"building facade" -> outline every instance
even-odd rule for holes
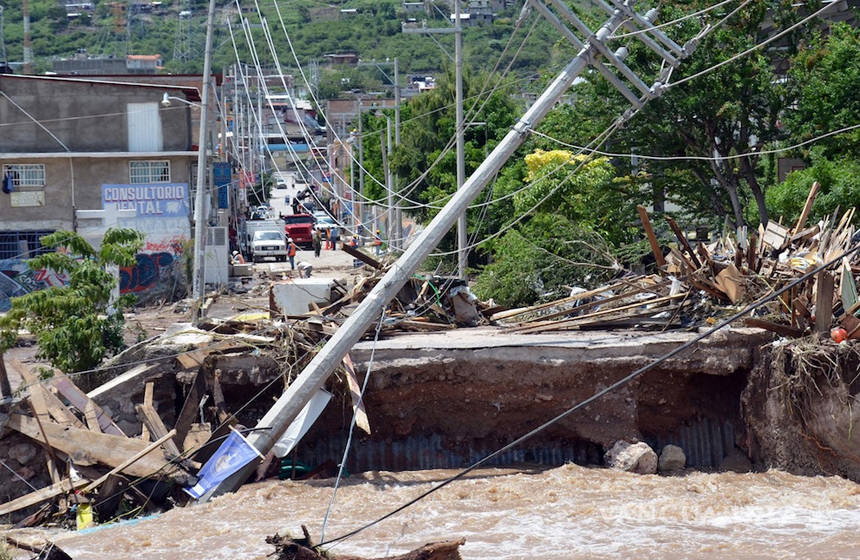
[[[76,230],[98,245],[100,232],[110,225],[134,227],[144,232],[146,244],[138,261],[141,269],[123,271],[122,291],[142,293],[156,287],[163,272],[160,267],[178,260],[184,240],[190,238],[190,185],[198,154],[192,147],[190,104],[179,102],[162,105],[163,94],[193,103],[200,98],[196,88],[53,77],[0,75],[0,119],[4,134],[0,135],[0,159],[5,187],[0,194],[0,270],[6,277],[1,286],[11,283],[24,290],[38,288],[43,279],[26,270],[25,260],[43,250],[38,238],[55,230]],[[53,282],[62,281],[46,273],[42,275]]]

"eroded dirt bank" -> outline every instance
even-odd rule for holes
[[[362,435],[351,454],[349,465],[352,470],[455,467],[467,464],[526,432],[693,337],[692,333],[640,334],[603,332],[577,332],[560,335],[505,335],[491,329],[462,329],[447,333],[399,336],[377,343],[365,402],[373,436]],[[755,329],[735,329],[717,333],[693,349],[587,406],[498,460],[496,464],[529,461],[552,465],[572,461],[582,464],[601,464],[603,452],[617,440],[636,438],[657,445],[676,443],[688,448],[688,465],[715,468],[744,440],[739,401],[749,373],[757,363],[759,347],[772,337]],[[338,462],[351,412],[345,401],[334,401],[300,447],[298,456],[309,463]],[[351,353],[362,381],[370,360],[372,343],[362,342]]]

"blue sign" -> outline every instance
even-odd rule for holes
[[[148,184],[102,184],[102,206],[105,210],[113,208],[117,210],[135,210],[137,218],[170,218],[189,217],[188,187],[187,183],[152,183]]]
[[[197,475],[199,481],[192,487],[183,490],[197,500],[247,464],[258,457],[262,458],[258,450],[237,431],[234,429],[218,449],[200,470]]]
[[[217,187],[218,199],[218,209],[229,209],[229,186],[232,181],[231,170],[231,165],[227,162],[213,162],[213,184]]]

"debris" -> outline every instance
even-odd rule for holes
[[[303,537],[298,537],[289,535],[282,537],[277,534],[266,538],[266,543],[273,545],[276,551],[269,555],[277,560],[364,560],[366,558],[352,555],[336,555],[329,552],[319,552],[311,540],[306,527],[302,525]],[[465,544],[465,538],[456,540],[444,541],[426,544],[419,548],[402,555],[390,556],[378,560],[460,560],[459,548]]]

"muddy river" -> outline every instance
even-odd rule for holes
[[[335,546],[334,552],[376,556],[400,554],[430,541],[464,537],[463,559],[518,558],[566,559],[575,558],[801,558],[860,559],[860,485],[835,477],[799,477],[775,471],[750,474],[693,472],[677,477],[645,476],[572,465],[527,473],[502,469],[485,469],[443,488],[403,512]],[[154,518],[62,537],[57,542],[75,558],[150,559],[263,559],[274,549],[263,541],[266,536],[305,524],[318,540],[334,480],[298,482],[272,480],[243,487],[237,494],[220,497],[208,504],[172,510]],[[340,486],[326,529],[326,538],[336,537],[393,509],[455,471],[435,470],[398,473],[374,472],[351,476]]]

